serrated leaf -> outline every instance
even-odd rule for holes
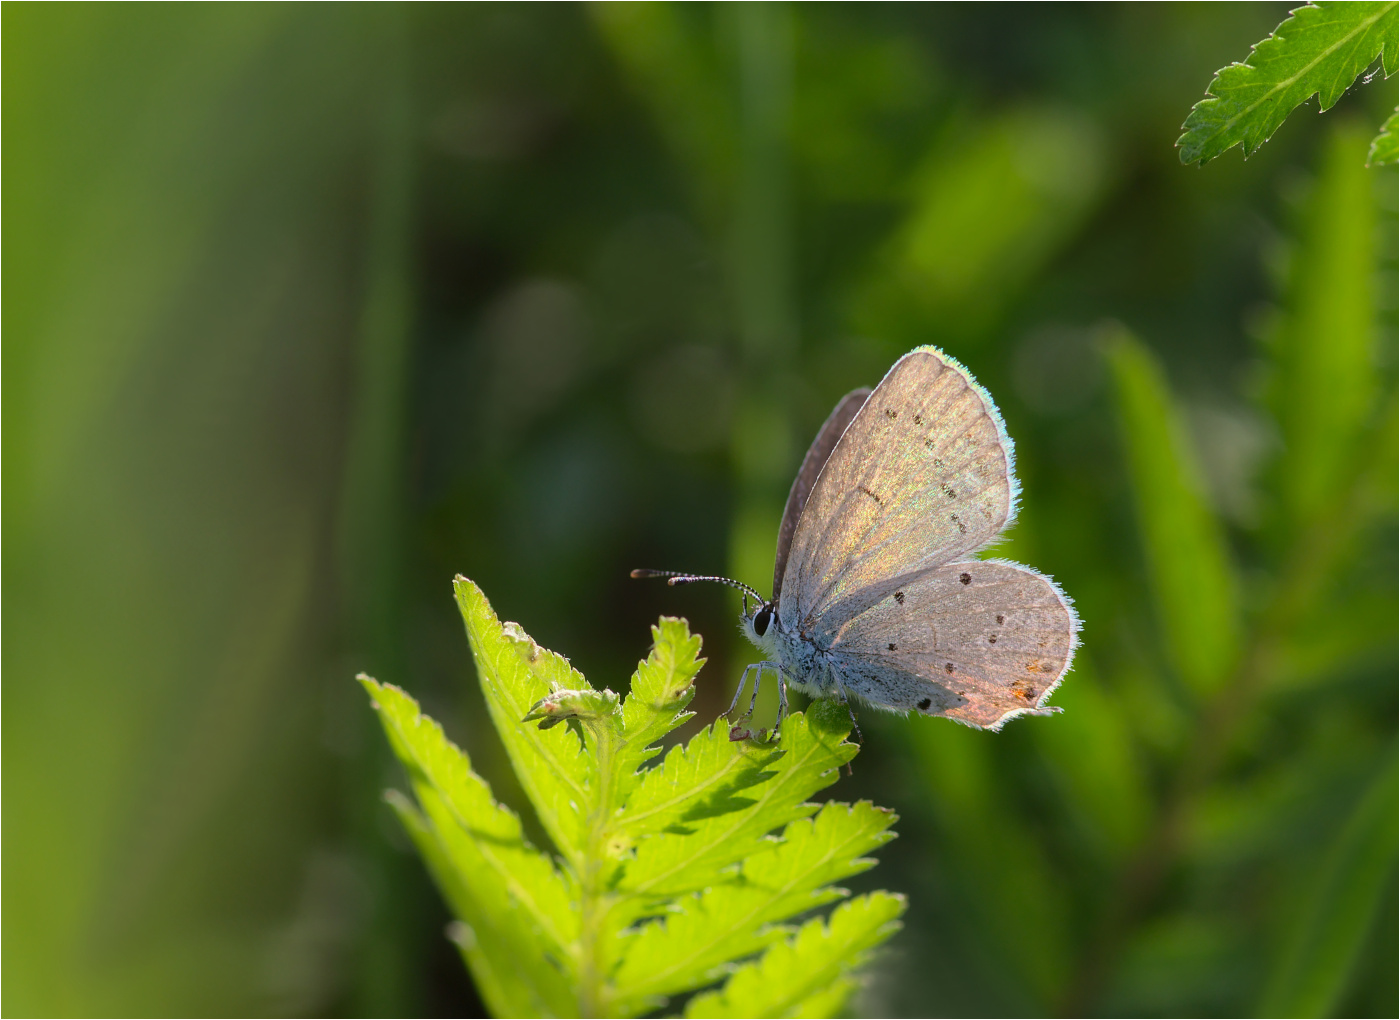
[[[845,903],[833,912],[828,926],[820,917],[806,923],[793,939],[774,944],[759,960],[738,969],[721,990],[696,996],[687,1006],[686,1017],[772,1017],[833,1015],[844,1003],[844,997],[833,988],[851,969],[863,962],[869,951],[899,929],[898,919],[905,909],[904,897],[878,892]],[[849,993],[852,986],[848,981],[839,991]]]
[[[1208,97],[1194,105],[1177,142],[1182,163],[1204,163],[1236,145],[1242,145],[1246,158],[1267,140],[1295,108],[1317,94],[1321,110],[1328,110],[1379,55],[1387,77],[1395,72],[1400,55],[1397,37],[1397,2],[1331,1],[1300,6],[1268,37],[1253,47],[1247,63],[1235,63],[1219,70],[1207,89]]]
[[[1121,428],[1149,574],[1165,644],[1183,681],[1196,694],[1206,696],[1222,683],[1237,659],[1240,638],[1236,586],[1220,522],[1205,502],[1200,473],[1161,368],[1148,349],[1122,329],[1104,339],[1114,381]]]
[[[1371,141],[1366,162],[1366,167],[1378,167],[1395,164],[1400,156],[1400,110],[1396,110],[1383,124],[1380,131]]]
[[[561,656],[539,647],[517,624],[500,622],[479,587],[460,575],[453,583],[457,602],[465,623],[487,707],[520,782],[536,808],[542,825],[564,858],[577,863],[582,853],[584,814],[589,798],[590,764],[578,737],[566,726],[544,730],[523,720],[532,707],[552,691],[587,688],[586,680]]]
[[[696,735],[688,744],[672,747],[661,764],[640,775],[638,788],[616,820],[616,829],[634,841],[677,827],[685,831],[701,819],[739,809],[754,802],[745,792],[773,774],[767,770],[784,754],[779,748],[758,742],[729,740],[728,727],[717,722]]]
[[[652,629],[653,647],[647,659],[641,662],[632,677],[630,691],[621,708],[622,733],[626,744],[619,757],[619,801],[625,801],[644,777],[636,770],[657,753],[656,743],[691,716],[685,709],[694,697],[693,681],[706,661],[699,657],[701,642],[699,635],[691,635],[685,621],[664,616]]]
[[[459,917],[476,932],[480,947],[466,958],[474,973],[481,967],[483,993],[502,997],[501,1012],[568,1010],[572,1001],[565,969],[569,946],[577,939],[577,918],[569,907],[570,889],[548,859],[525,842],[518,817],[495,803],[486,784],[470,770],[469,758],[446,738],[438,724],[421,713],[416,702],[399,689],[362,676],[361,681],[373,699],[394,750],[409,771],[421,812],[397,795],[389,799]],[[522,965],[518,954],[529,951],[529,957]]]
[[[734,798],[734,808],[716,816],[697,819],[687,833],[663,832],[641,843],[622,880],[619,890],[635,896],[678,896],[701,889],[718,880],[720,871],[762,849],[765,836],[779,827],[811,814],[818,808],[805,799],[835,781],[837,770],[854,756],[858,748],[844,741],[850,726],[845,709],[828,702],[816,702],[807,713],[793,713],[784,721],[779,748],[783,753],[767,770],[772,775],[744,791],[742,798]]]
[[[671,994],[710,981],[726,961],[756,951],[783,934],[770,926],[816,908],[845,894],[828,884],[869,869],[875,862],[862,856],[894,837],[888,830],[896,816],[865,801],[852,805],[829,803],[814,817],[789,824],[781,840],[765,852],[748,858],[733,881],[679,901],[678,911],[645,926],[621,945],[622,960],[615,982],[620,994],[640,998]]]
[[[822,701],[787,718],[778,742],[730,741],[727,723],[719,721],[650,770],[638,769],[658,752],[657,742],[684,720],[700,665],[700,641],[682,620],[664,618],[652,631],[653,649],[634,675],[627,699],[590,686],[560,657],[539,647],[515,624],[501,624],[476,586],[459,577],[456,590],[491,715],[522,785],[563,856],[558,865],[525,842],[518,817],[496,803],[466,757],[403,691],[363,678],[396,753],[408,769],[417,805],[394,793],[389,797],[460,922],[452,931],[487,1003],[501,1015],[632,1015],[663,1008],[668,998],[714,982],[736,963],[786,938],[781,923],[847,894],[831,883],[872,866],[865,854],[889,839],[893,815],[868,803],[819,807],[806,799],[833,781],[857,748],[845,741],[851,723],[844,707]],[[835,970],[813,986],[806,973],[792,976],[788,990],[795,1009],[818,1012],[839,1006],[852,985]]]

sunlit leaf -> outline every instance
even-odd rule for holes
[[[794,822],[786,828],[781,841],[745,860],[741,871],[725,882],[677,902],[678,912],[643,927],[626,947],[616,983],[640,995],[669,994],[713,979],[726,962],[742,954],[736,951],[747,938],[750,952],[759,950],[783,933],[769,925],[821,906],[843,894],[828,884],[870,868],[875,862],[862,856],[891,838],[892,814],[862,801],[854,806],[830,803],[813,819]]]
[[[1254,46],[1247,63],[1235,63],[1219,70],[1207,89],[1208,97],[1194,105],[1177,142],[1182,163],[1203,163],[1239,144],[1247,158],[1264,143],[1295,108],[1316,94],[1322,111],[1329,109],[1378,56],[1382,56],[1387,77],[1394,73],[1400,60],[1400,48],[1397,44],[1397,5],[1395,0],[1339,2],[1333,0],[1299,7],[1270,36]]]
[[[897,930],[904,903],[903,898],[884,893],[876,893],[847,902],[833,912],[828,925],[819,917],[809,922],[789,941],[781,942],[769,949],[759,961],[740,967],[721,990],[693,998],[686,1011],[687,1017],[835,1016],[852,986],[843,980],[845,974],[862,962],[869,949]]]
[[[402,690],[364,678],[396,754],[407,768],[417,804],[396,793],[389,798],[460,923],[452,931],[487,1003],[500,1015],[636,1015],[665,1007],[668,1000],[721,980],[734,964],[787,938],[783,923],[847,895],[833,883],[873,866],[866,854],[892,837],[893,814],[868,803],[815,805],[806,799],[831,782],[857,749],[845,740],[851,723],[844,707],[823,701],[785,720],[778,743],[733,739],[721,719],[645,773],[637,769],[658,752],[657,741],[683,722],[700,666],[700,641],[681,620],[664,618],[653,630],[653,649],[634,675],[627,699],[591,687],[558,656],[539,647],[515,624],[500,624],[477,586],[459,577],[458,599],[492,717],[543,827],[557,839],[564,859],[556,863],[525,842],[518,817],[496,803],[466,757]],[[846,974],[868,948],[889,935],[904,901],[879,893],[884,911],[879,922],[862,928],[851,915],[836,914],[829,937],[818,918],[793,944],[810,957],[832,941],[850,950],[838,967],[819,960],[820,972],[785,969],[767,993],[784,1009],[836,1009],[850,987]]]
[[[396,688],[363,678],[397,756],[408,768],[421,811],[401,796],[390,796],[393,805],[458,917],[474,934],[473,946],[465,955],[483,993],[496,1011],[536,1013],[567,1010],[573,999],[561,968],[565,948],[577,938],[577,921],[568,908],[570,891],[550,860],[525,842],[517,816],[495,803],[485,782],[472,772],[466,755],[447,740],[438,724],[420,713],[416,702]]]

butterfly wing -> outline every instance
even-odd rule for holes
[[[841,399],[823,424],[805,456],[792,486],[786,503],[778,538],[773,587],[773,600],[778,600],[794,533],[801,515],[821,471],[841,437],[871,393],[870,387],[862,387],[851,392]]]
[[[975,726],[997,729],[1007,720],[1021,714],[1050,714],[1044,703],[1069,668],[1078,642],[1079,621],[1068,599],[1051,580],[1027,567],[1000,560],[974,560],[943,565],[900,589],[844,625],[832,641],[829,658],[847,690],[879,708],[950,717]]]
[[[778,606],[785,631],[802,633],[821,644],[844,623],[933,568],[960,558],[992,541],[1013,519],[1016,491],[1012,447],[991,398],[956,361],[931,346],[914,350],[897,362],[857,412],[827,460],[800,515],[780,588],[785,594]]]

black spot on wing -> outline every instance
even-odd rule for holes
[[[969,585],[971,582],[971,575],[965,572],[959,575],[960,582],[964,585]]]

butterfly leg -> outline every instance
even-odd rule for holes
[[[740,720],[732,725],[730,733],[730,741],[737,741],[752,738],[752,732],[743,725],[754,713],[764,669],[771,668],[781,671],[777,663],[767,661],[748,665],[744,671],[733,701],[725,715],[732,714],[738,706],[751,671],[756,674],[754,680],[749,706],[747,710]],[[779,672],[781,706],[779,720],[785,711],[786,701],[786,691],[781,685],[781,672]]]
[[[745,669],[741,675],[741,679],[732,702],[724,714],[728,715],[733,713],[737,707],[739,703],[746,686],[750,672],[761,664],[749,664]],[[755,694],[759,682],[755,680]]]
[[[756,705],[756,701],[760,691],[762,675],[765,668],[772,664],[766,662],[756,664],[757,673],[754,684],[748,709],[744,717],[746,719],[750,718],[754,713]]]

